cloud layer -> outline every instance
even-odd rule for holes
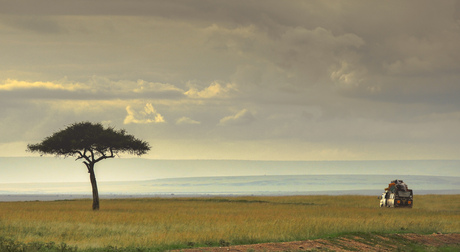
[[[166,1],[83,1],[78,2],[50,0],[40,1],[2,1],[0,12],[0,117],[0,155],[27,155],[20,146],[43,139],[47,135],[76,121],[85,120],[100,122],[121,128],[151,142],[153,158],[256,159],[457,159],[459,155],[460,93],[460,1],[289,1]]]

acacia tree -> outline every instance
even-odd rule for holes
[[[99,210],[99,197],[96,179],[94,171],[94,167],[96,163],[104,159],[113,158],[119,154],[124,152],[140,156],[147,153],[150,149],[149,143],[135,138],[134,136],[127,134],[125,130],[116,130],[111,127],[104,128],[100,123],[95,124],[88,122],[81,122],[72,124],[63,130],[59,131],[44,139],[41,143],[28,145],[27,150],[33,152],[37,152],[41,154],[50,154],[58,156],[69,157],[71,156],[76,157],[76,160],[82,160],[86,166],[90,175],[90,179],[92,187],[93,201],[93,210]]]

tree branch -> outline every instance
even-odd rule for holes
[[[91,161],[89,162],[96,163],[95,160],[94,152],[93,149],[89,149],[88,151],[90,152],[91,156]]]
[[[83,163],[84,163],[88,170],[88,173],[92,172],[90,170],[90,164],[88,162],[84,161]]]
[[[81,151],[75,151],[74,154],[78,154],[79,155],[76,159],[76,161],[80,159],[84,158],[83,152],[82,154]]]
[[[115,157],[113,151],[113,150],[114,149],[110,148],[109,147],[110,155],[108,155],[104,152],[100,150],[96,150],[99,152],[101,156],[96,160],[95,159],[95,163],[100,161],[104,159],[110,158],[114,158]]]
[[[99,149],[96,149],[96,150],[100,155],[102,157],[106,158],[106,155],[104,151]]]

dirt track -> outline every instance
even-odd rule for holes
[[[417,244],[429,247],[436,247],[450,245],[460,246],[460,234],[433,234],[429,235],[409,234],[394,234],[385,236],[375,235],[370,235],[365,238],[358,236],[352,236],[352,235],[330,239],[321,239],[301,241],[277,243],[270,243],[221,247],[194,248],[179,250],[185,252],[202,252],[207,251],[212,252],[231,251],[235,252],[262,251],[394,251],[403,248],[409,244]]]

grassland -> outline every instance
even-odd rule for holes
[[[101,211],[92,212],[90,200],[42,202],[0,202],[0,238],[20,243],[61,244],[68,246],[78,246],[79,250],[95,250],[99,248],[146,248],[157,250],[202,246],[290,241],[328,237],[357,232],[372,233],[387,233],[406,232],[423,234],[436,232],[449,233],[460,233],[460,195],[415,195],[413,209],[397,209],[379,208],[377,196],[312,196],[197,198],[162,198],[101,200]]]

